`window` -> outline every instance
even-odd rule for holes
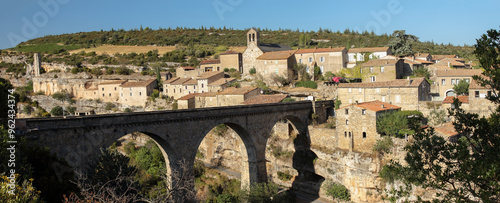
[[[278,60],[275,60],[275,64],[278,64]]]
[[[360,94],[362,92],[362,88],[359,88],[358,91]]]
[[[204,84],[202,82],[201,87],[202,88],[204,88]]]
[[[373,73],[373,67],[370,67],[370,73]]]
[[[182,93],[182,89],[180,87],[179,89],[179,93]]]
[[[455,79],[451,79],[451,85],[455,85],[456,84]]]
[[[115,86],[114,88],[115,92],[117,89]]]
[[[491,97],[491,93],[493,93],[491,91],[487,91],[487,96],[490,97]]]
[[[311,73],[309,72],[310,70],[310,69],[307,65],[306,70],[307,73]]]
[[[111,97],[111,93],[109,93],[109,97]]]
[[[105,94],[103,92],[102,96],[105,97]]]
[[[190,92],[192,91],[188,91],[188,94],[192,93]]]
[[[298,63],[302,63],[302,59],[299,59]]]
[[[267,68],[265,71],[265,74],[267,74]]]
[[[132,92],[131,91],[130,96],[132,96]]]
[[[324,67],[322,66],[320,66],[320,74],[324,73]]]
[[[363,138],[366,138],[366,132],[363,132],[362,136],[363,134]]]
[[[279,74],[279,69],[277,68],[275,68],[275,74]]]
[[[185,89],[187,89],[187,85],[186,84]]]
[[[479,96],[479,91],[475,91],[475,97],[478,98]]]
[[[375,82],[376,79],[375,76],[371,76],[371,82]]]
[[[267,65],[267,61],[265,61],[265,65]]]
[[[175,93],[175,87],[173,90],[173,93]]]
[[[344,134],[346,138],[347,136],[347,132],[345,130]]]
[[[466,82],[469,83],[469,79],[465,79]]]
[[[383,102],[387,101],[385,100],[385,96],[382,96],[382,102]]]
[[[349,132],[349,139],[351,136],[351,132]]]
[[[121,97],[123,97],[123,93],[121,93]]]
[[[348,112],[348,109],[345,109],[345,113],[347,116]]]
[[[381,73],[383,73],[385,69],[385,67],[383,65],[381,68]]]
[[[380,92],[380,88],[376,88],[376,92],[379,93]]]
[[[352,92],[352,89],[350,88],[349,87],[348,92]]]
[[[362,115],[366,115],[366,109],[362,109]]]
[[[363,68],[360,68],[360,73],[363,73]]]
[[[325,58],[324,57],[320,57],[320,62],[324,62],[325,60]]]
[[[348,119],[346,119],[346,125],[350,124],[349,123]]]
[[[142,94],[142,92],[139,92],[140,97]]]
[[[397,103],[401,103],[401,99],[400,95],[396,95],[395,98],[395,102]]]
[[[312,63],[313,62],[313,58],[311,57],[308,58],[309,63]]]
[[[102,91],[104,91],[104,88],[102,88]]]
[[[441,82],[443,86],[446,85],[446,79],[442,79],[442,82]]]

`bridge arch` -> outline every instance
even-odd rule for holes
[[[243,158],[242,167],[240,167],[241,179],[241,187],[244,188],[250,185],[259,181],[259,177],[257,155],[257,150],[254,141],[248,131],[248,130],[243,127],[242,124],[232,121],[229,119],[224,119],[213,123],[200,132],[194,145],[197,150],[202,142],[212,129],[216,128],[219,125],[223,124],[234,130],[243,143],[243,145],[239,150],[243,156],[241,157]],[[195,157],[192,157],[193,163],[192,161],[193,165]]]

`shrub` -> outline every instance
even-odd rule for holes
[[[296,99],[289,97],[286,98],[281,101],[284,102],[292,102],[296,101]]]
[[[111,110],[116,107],[116,105],[110,102],[108,102],[107,104],[106,102],[105,110]]]
[[[373,147],[373,150],[378,152],[381,153],[388,153],[392,147],[393,146],[393,142],[390,136],[385,136],[380,139],[378,139],[376,143]]]
[[[254,74],[256,74],[256,69],[255,68],[251,68],[249,71],[249,73],[253,75]]]
[[[25,105],[23,108],[23,113],[29,115],[32,113],[32,109],[31,105]]]
[[[289,181],[294,177],[288,173],[288,171],[283,172],[279,171],[277,173],[279,179],[285,181]]]
[[[176,102],[175,101],[172,105],[172,109],[175,110],[179,109],[178,108],[178,103]]]
[[[74,115],[76,111],[76,107],[70,106],[69,106],[65,109],[67,109],[67,111],[73,115]]]
[[[334,199],[338,199],[348,201],[350,201],[350,193],[348,189],[343,185],[335,183],[327,183],[327,189],[326,191],[328,196],[330,196]]]
[[[317,83],[313,81],[301,81],[299,82],[298,82],[294,85],[297,87],[303,87],[315,89],[317,88]]]
[[[336,128],[336,124],[335,119],[331,116],[330,116],[325,124],[325,128],[331,129]]]
[[[223,71],[225,72],[229,72],[231,70],[228,68],[224,68]]]
[[[70,97],[69,93],[66,92],[66,90],[62,90],[62,91],[54,93],[51,97],[55,99],[63,102],[66,101],[70,99]]]
[[[51,109],[50,113],[54,116],[59,116],[63,115],[64,111],[62,107],[58,106],[55,106],[55,107]]]
[[[125,113],[129,113],[133,112],[133,110],[129,108],[125,108],[124,111]]]

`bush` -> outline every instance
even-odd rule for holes
[[[287,172],[289,171],[284,172],[278,171],[277,174],[279,179],[285,181],[289,181],[294,177]]]
[[[380,139],[378,139],[376,143],[373,147],[373,150],[378,152],[381,153],[388,153],[392,147],[393,146],[393,142],[390,136],[385,136]]]
[[[172,105],[172,109],[175,110],[179,109],[178,108],[178,103],[176,102],[175,101]]]
[[[109,110],[107,111],[111,110],[116,107],[116,105],[110,102],[108,102],[107,104],[106,102],[105,110]]]
[[[133,110],[129,108],[125,108],[124,111],[125,113],[129,113],[133,112]]]
[[[350,193],[348,189],[344,186],[340,184],[334,183],[328,183],[326,187],[328,187],[327,188],[326,192],[328,196],[330,196],[334,199],[338,199],[348,201],[350,201]]]
[[[335,119],[331,116],[330,116],[325,124],[325,128],[332,129],[336,128],[336,124]]]
[[[296,101],[296,99],[289,97],[286,98],[281,101],[284,102],[292,102]]]
[[[67,111],[73,115],[74,115],[76,111],[76,107],[70,106],[69,106],[65,109],[67,109]]]
[[[69,100],[70,98],[70,94],[65,91],[67,90],[62,90],[62,91],[54,93],[51,97],[55,99],[63,102]]]
[[[313,81],[301,81],[299,82],[298,82],[294,85],[297,87],[303,87],[315,89],[317,88],[317,83]]]
[[[256,74],[256,69],[255,68],[251,68],[249,71],[249,73],[253,75],[254,74]]]
[[[64,111],[62,107],[58,106],[57,106],[53,108],[52,108],[50,112],[50,114],[52,114],[54,116],[59,116],[63,115]]]
[[[228,68],[224,68],[223,71],[225,72],[229,72],[231,70]]]

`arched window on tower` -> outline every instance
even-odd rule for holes
[[[252,41],[255,41],[255,33],[253,33],[252,36]]]
[[[252,41],[251,38],[251,34],[248,35],[248,40],[251,41]]]

